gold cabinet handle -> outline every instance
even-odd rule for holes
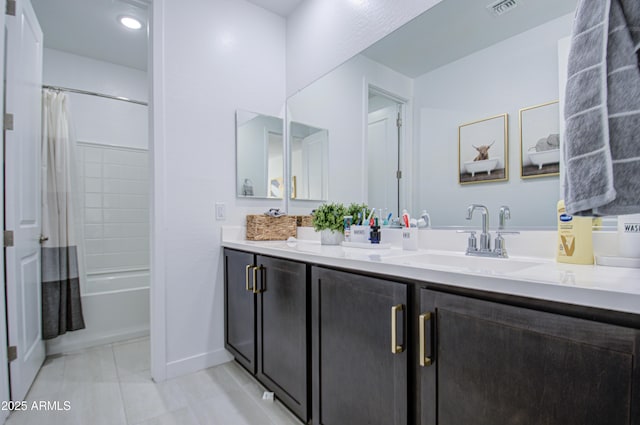
[[[257,273],[258,271],[264,269],[260,266],[253,266],[253,293],[255,294],[259,294],[263,292],[265,291],[263,290],[258,288],[257,285]]]
[[[426,356],[426,339],[425,334],[426,322],[431,319],[431,313],[424,313],[419,316],[419,325],[420,351],[419,355],[420,355],[419,363],[421,367],[429,367],[432,363],[432,359]]]
[[[398,311],[403,312],[404,308],[402,304],[398,304],[391,308],[391,350],[393,354],[402,353],[404,349],[402,345],[398,345],[397,340],[397,315]]]
[[[246,268],[245,280],[246,286],[246,290],[249,291],[253,291],[249,284],[249,279],[250,269],[254,266],[250,265],[247,265]],[[254,281],[255,283],[255,278]],[[255,284],[254,285],[255,287]]]

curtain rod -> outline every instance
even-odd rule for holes
[[[52,90],[69,92],[95,96],[109,99],[122,101],[141,105],[148,106],[147,102],[131,99],[123,97],[113,96],[100,93],[82,90],[64,87],[45,85],[41,86],[45,89],[52,89]]]

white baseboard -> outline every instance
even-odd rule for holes
[[[46,341],[46,354],[49,355],[61,354],[99,346],[141,337],[149,336],[149,326],[131,329],[123,332],[119,332],[116,334],[101,335],[87,339],[81,339],[71,340],[58,337],[58,338]]]
[[[166,370],[166,378],[169,379],[195,372],[228,362],[234,358],[226,349],[222,348],[217,350],[205,353],[174,361],[167,363]]]

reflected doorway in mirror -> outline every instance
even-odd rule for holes
[[[368,90],[367,133],[366,153],[367,197],[368,204],[380,209],[387,209],[397,216],[402,207],[406,206],[406,197],[402,195],[406,189],[403,177],[403,170],[406,166],[403,156],[404,127],[403,126],[406,100],[369,84]]]
[[[290,173],[291,177],[290,198],[297,200],[328,200],[329,167],[328,154],[329,134],[328,130],[293,121],[289,124],[290,156]]]

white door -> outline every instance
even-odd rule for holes
[[[0,289],[0,388],[0,400],[9,400],[10,398],[8,369],[7,354],[6,311],[5,292]],[[0,58],[5,62],[5,14],[0,12],[0,27],[3,29],[0,33]],[[4,133],[3,131],[0,149],[0,164],[4,164]],[[5,277],[4,252],[0,257],[0,276]],[[6,419],[9,415],[9,411],[0,409],[0,424],[4,423]],[[2,202],[0,208],[0,223],[4,223],[4,202]],[[4,100],[5,89],[4,84],[0,85],[0,99]],[[0,81],[4,82],[4,65],[0,66]],[[0,187],[4,189],[4,173],[0,172]],[[0,105],[0,117],[4,116],[4,101]]]
[[[304,167],[303,199],[320,200],[327,199],[328,195],[328,170],[326,142],[328,137],[326,130],[321,130],[307,137],[302,140],[302,155]]]
[[[16,15],[6,17],[7,52],[6,59],[6,112],[14,115],[13,130],[5,130],[5,229],[14,231],[14,246],[5,248],[8,334],[9,346],[17,346],[17,359],[10,363],[11,400],[23,400],[44,360],[45,354],[44,342],[41,337],[41,271],[39,238],[41,231],[41,110],[43,35],[29,0],[17,0]]]
[[[398,107],[394,105],[368,114],[367,163],[367,188],[368,196],[367,201],[369,206],[377,208],[388,208],[395,216],[399,216],[398,205],[398,182],[397,178],[398,164],[398,150],[399,146],[397,122],[398,114]]]

